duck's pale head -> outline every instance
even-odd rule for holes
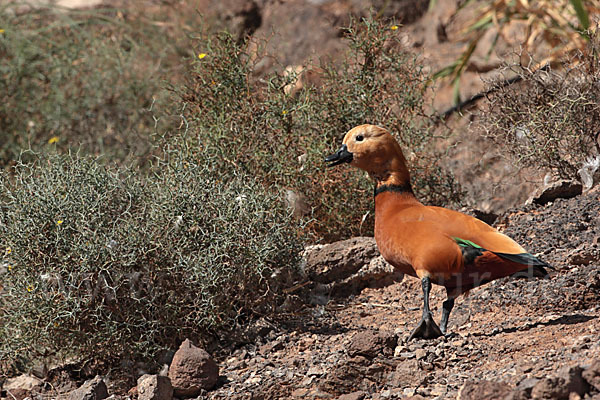
[[[331,166],[347,163],[351,165],[364,170],[379,183],[384,183],[392,177],[396,180],[409,181],[409,174],[406,166],[406,162],[399,144],[393,136],[385,129],[375,125],[370,125],[366,124],[355,127],[346,133],[341,148],[336,152],[325,159]]]

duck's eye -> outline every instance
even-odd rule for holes
[[[364,140],[364,136],[362,135],[357,135],[355,138],[356,141],[360,142]]]

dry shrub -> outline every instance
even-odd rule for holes
[[[353,24],[344,31],[349,51],[338,66],[326,62],[308,68],[311,72],[320,71],[318,83],[293,90],[299,76],[288,68],[285,73],[274,73],[258,79],[252,74],[263,56],[257,43],[239,42],[229,34],[222,33],[198,42],[198,57],[188,84],[175,90],[184,103],[181,114],[187,143],[200,154],[216,154],[215,161],[223,171],[241,168],[256,177],[259,181],[283,187],[306,199],[310,208],[308,229],[318,237],[333,240],[360,234],[372,234],[373,217],[363,218],[372,208],[372,183],[361,173],[348,168],[326,169],[322,158],[339,147],[343,134],[354,126],[366,123],[378,124],[387,128],[400,140],[411,161],[415,189],[420,198],[431,204],[444,204],[457,200],[459,191],[451,175],[439,167],[439,159],[444,155],[436,150],[431,121],[425,116],[423,100],[426,79],[415,57],[403,49],[396,30],[393,26],[367,19]]]
[[[450,77],[455,85],[454,100],[458,104],[460,79],[481,39],[490,31],[494,34],[490,47],[487,51],[488,56],[493,52],[500,39],[512,46],[519,46],[529,62],[529,54],[539,55],[535,51],[541,47],[546,51],[535,68],[551,63],[556,63],[565,58],[585,49],[590,37],[590,30],[600,15],[600,0],[555,0],[551,1],[537,0],[526,1],[496,0],[476,2],[467,1],[461,2],[451,20],[475,5],[475,10],[460,33],[467,42],[464,51],[458,59],[435,74],[434,78]],[[511,36],[511,31],[518,26],[523,33],[517,44]]]
[[[594,37],[593,42],[586,51],[563,65],[562,69],[543,68],[534,70],[530,68],[517,66],[509,69],[522,78],[520,83],[508,86],[497,83],[489,97],[489,109],[480,114],[481,120],[478,124],[488,136],[502,146],[503,153],[519,165],[552,171],[561,178],[580,179],[580,169],[600,155],[600,145],[598,141],[600,130],[600,67],[597,50],[598,38]]]
[[[0,360],[28,362],[45,357],[89,360],[94,365],[128,365],[127,361],[152,360],[160,348],[174,349],[186,336],[201,340],[209,333],[220,335],[231,331],[240,323],[255,315],[272,315],[284,282],[281,277],[294,270],[301,247],[294,223],[274,190],[268,191],[251,177],[239,172],[223,175],[211,168],[211,161],[186,158],[183,150],[175,148],[166,152],[167,157],[156,164],[149,176],[125,167],[105,167],[93,159],[74,156],[31,156],[36,162],[17,165],[10,176],[6,173],[0,174],[0,255],[2,287],[0,295]]]
[[[0,129],[2,136],[0,143],[0,167],[13,164],[24,150],[46,151],[56,149],[63,151],[80,147],[82,151],[120,161],[144,163],[152,147],[150,139],[154,123],[147,110],[163,99],[161,76],[173,67],[166,58],[177,52],[177,47],[159,27],[146,19],[130,20],[125,13],[115,9],[68,10],[48,8],[38,8],[22,13],[14,13],[9,1],[0,4],[0,20],[3,31],[0,35]]]

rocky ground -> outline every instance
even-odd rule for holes
[[[448,336],[439,339],[406,341],[420,316],[422,297],[419,280],[387,272],[378,259],[371,238],[358,238],[330,245],[313,247],[307,251],[306,280],[289,299],[306,304],[302,310],[288,315],[281,321],[259,321],[251,330],[248,343],[214,351],[219,371],[216,387],[193,397],[204,399],[273,399],[296,398],[323,399],[451,399],[580,399],[600,399],[600,189],[571,199],[558,199],[544,206],[531,205],[511,210],[497,219],[497,226],[555,267],[549,279],[530,280],[505,278],[475,289],[458,299],[450,320]],[[32,398],[89,398],[75,391],[75,382],[66,384],[55,379],[44,386],[40,383],[28,395],[38,390],[44,394]],[[139,386],[126,395],[108,377],[106,394],[122,392],[112,398],[162,399],[171,397],[142,397]],[[439,315],[444,294],[442,289],[435,287],[432,294],[433,312]],[[168,375],[173,380],[173,365],[189,363],[175,360]],[[67,391],[61,395],[57,392],[60,387]],[[5,386],[3,396],[9,397]]]
[[[402,398],[417,395],[426,398],[456,398],[462,392],[461,398],[502,398],[509,394],[515,398],[533,398],[570,398],[566,387],[574,382],[584,369],[600,358],[600,191],[567,200],[559,199],[545,206],[533,205],[511,210],[499,219],[498,227],[557,268],[547,280],[502,279],[473,290],[459,300],[451,316],[448,337],[430,341],[418,340],[407,343],[407,338],[420,316],[422,296],[419,282],[410,276],[383,288],[365,288],[360,294],[346,298],[333,298],[326,305],[311,307],[286,326],[275,326],[256,342],[237,349],[223,359],[220,365],[222,375],[219,388],[207,394],[210,399],[240,398],[322,398],[369,399]],[[571,398],[600,398],[599,386],[587,394],[585,383],[581,381],[578,395],[571,394]],[[439,314],[444,296],[443,290],[437,287],[432,296],[435,312]],[[494,393],[472,392],[477,385]]]

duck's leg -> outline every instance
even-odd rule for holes
[[[447,329],[448,319],[454,305],[454,298],[449,298],[445,301],[443,303],[443,307],[441,320],[440,327],[441,332],[445,335],[447,333]]]
[[[416,338],[433,339],[442,336],[442,332],[433,319],[432,313],[429,308],[429,296],[431,288],[431,282],[428,276],[422,278],[422,287],[424,296],[423,313],[422,320],[409,337],[409,340]]]

